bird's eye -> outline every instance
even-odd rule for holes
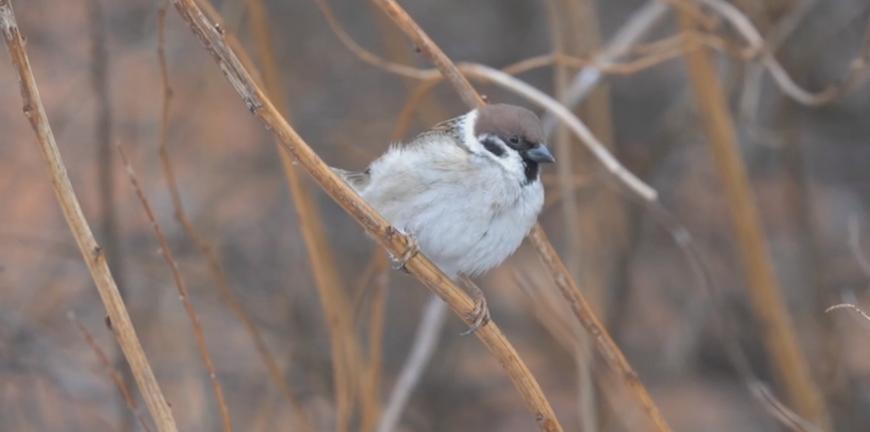
[[[514,135],[509,138],[509,141],[513,144],[518,144],[519,142],[520,141],[518,136]]]

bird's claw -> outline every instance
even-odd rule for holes
[[[408,271],[406,267],[407,262],[419,253],[419,245],[413,235],[409,234],[405,234],[409,241],[408,247],[406,249],[399,258],[391,254],[390,255],[393,270],[400,270],[407,273]]]
[[[474,300],[474,309],[465,317],[470,323],[469,328],[460,334],[460,335],[464,336],[472,334],[482,327],[489,323],[491,319],[490,313],[486,299],[481,290],[471,281],[466,281],[472,288]]]

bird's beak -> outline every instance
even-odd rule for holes
[[[526,152],[526,158],[529,160],[540,163],[551,163],[555,162],[555,158],[550,152],[545,145],[539,144]]]

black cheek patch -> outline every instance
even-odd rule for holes
[[[492,138],[486,138],[481,142],[486,149],[493,154],[499,157],[503,157],[505,154],[505,149],[500,145]]]

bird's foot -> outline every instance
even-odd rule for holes
[[[470,322],[469,328],[460,334],[463,336],[473,334],[479,329],[487,324],[492,320],[486,299],[481,289],[469,279],[464,279],[465,283],[470,289],[472,296],[474,299],[474,308],[470,313],[466,315],[466,319]]]
[[[393,270],[400,270],[406,273],[408,273],[406,266],[407,262],[419,253],[419,245],[415,237],[411,234],[400,231],[403,234],[408,238],[409,242],[408,246],[401,256],[397,257],[391,254],[390,253],[390,258]]]

